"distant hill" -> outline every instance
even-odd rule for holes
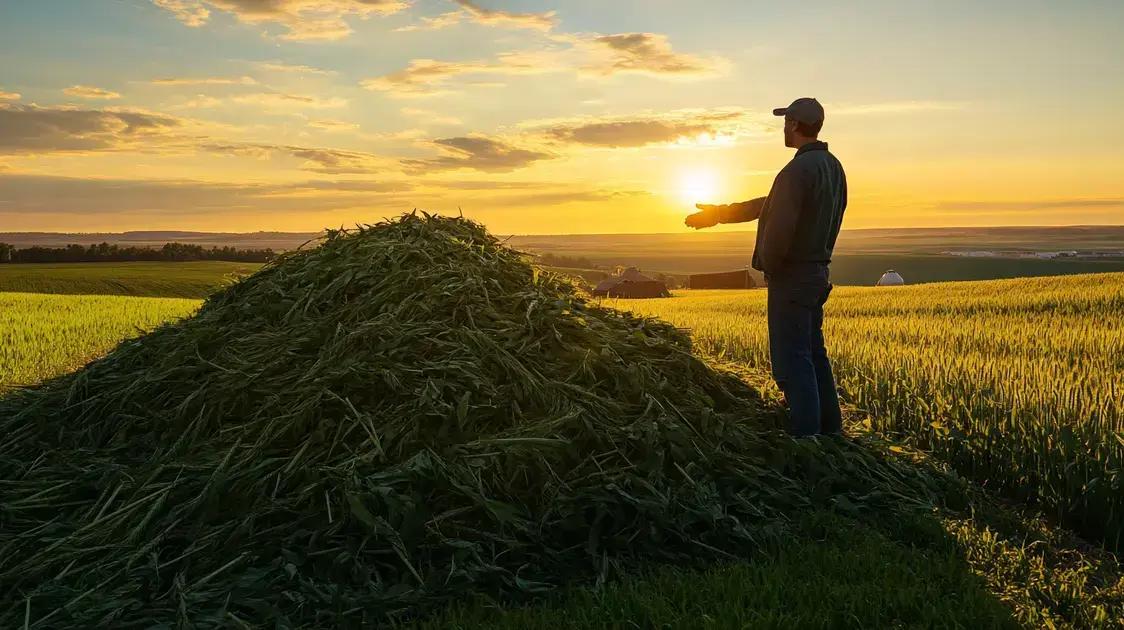
[[[896,228],[844,230],[840,236],[837,252],[849,254],[898,253],[933,254],[951,251],[1008,250],[1115,250],[1124,252],[1124,225],[1113,226],[918,228]],[[713,255],[752,252],[753,231],[707,231],[660,234],[526,235],[513,235],[509,242],[515,246],[535,251],[565,255],[589,252],[622,254],[674,250]],[[182,242],[207,246],[268,247],[278,250],[291,249],[319,236],[318,232],[272,232],[232,233],[181,231],[131,231],[119,233],[0,232],[0,241],[20,247],[107,243],[158,246],[168,242]]]

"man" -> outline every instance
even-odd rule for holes
[[[768,291],[768,323],[772,371],[790,409],[790,432],[796,436],[841,433],[841,415],[835,383],[822,332],[823,307],[833,286],[829,282],[829,265],[847,203],[846,177],[840,162],[828,150],[828,143],[817,140],[824,121],[824,110],[815,98],[800,98],[786,108],[774,109],[774,115],[784,116],[785,146],[797,149],[795,157],[779,172],[767,197],[726,205],[697,204],[699,212],[688,217],[686,225],[699,229],[722,223],[738,223],[760,219],[752,265],[765,274]]]

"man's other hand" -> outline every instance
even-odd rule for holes
[[[701,229],[711,227],[719,223],[720,213],[721,206],[710,204],[696,204],[696,207],[701,211],[688,216],[685,221],[686,226],[696,229]]]

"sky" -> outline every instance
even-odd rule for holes
[[[677,232],[695,202],[731,202],[765,195],[777,171],[792,157],[771,110],[802,96],[817,97],[827,110],[822,137],[848,170],[850,199],[844,228],[1006,225],[1124,224],[1124,37],[1124,1],[900,0],[770,2],[747,0],[0,0],[0,231],[258,230],[307,231],[372,222],[413,209],[465,214],[499,233],[541,234]]]

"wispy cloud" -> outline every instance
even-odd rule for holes
[[[214,97],[203,94],[198,94],[176,107],[182,109],[206,109],[220,106],[223,102],[222,100]]]
[[[507,172],[528,166],[538,161],[550,159],[556,156],[549,153],[517,147],[503,140],[480,135],[467,136],[434,140],[432,144],[443,151],[445,155],[433,158],[404,160],[403,165],[410,171],[419,174],[429,172],[460,169],[471,169],[490,172]]]
[[[674,51],[666,35],[655,33],[622,33],[596,36],[589,38],[576,38],[565,36],[580,46],[588,48],[593,52],[594,60],[586,65],[584,69],[595,74],[608,75],[624,72],[669,77],[689,78],[719,74],[727,68],[728,62],[722,57],[706,57]]]
[[[984,211],[1025,211],[1079,208],[1124,208],[1124,198],[1116,198],[1076,197],[1076,198],[985,201],[968,200],[964,201],[943,201],[934,205],[935,209],[945,211],[967,211],[971,212]]]
[[[693,79],[714,76],[725,71],[729,64],[724,58],[702,56],[679,53],[672,48],[666,36],[652,33],[632,33],[615,35],[549,35],[550,46],[544,49],[505,52],[490,60],[464,60],[446,61],[431,59],[414,59],[402,70],[362,81],[361,85],[367,89],[383,91],[395,96],[409,97],[430,96],[447,93],[454,79],[470,75],[498,76],[529,75],[562,72],[601,77],[625,73],[644,74],[649,76],[676,79]]]
[[[192,27],[199,27],[206,24],[210,17],[210,12],[203,3],[197,0],[153,0],[155,5],[170,12],[180,21],[186,25]]]
[[[718,144],[760,131],[760,125],[753,122],[743,109],[721,109],[717,110],[679,110],[660,113],[647,113],[621,117],[589,117],[551,121],[530,121],[520,126],[554,141],[597,147],[640,147],[655,144],[681,143],[696,144]]]
[[[122,94],[112,91],[92,86],[76,85],[63,90],[67,95],[79,98],[95,100],[111,100],[120,98]]]
[[[941,111],[955,111],[967,109],[971,104],[965,102],[943,101],[894,101],[864,104],[825,104],[825,110],[828,116],[835,115],[859,115],[892,114]]]
[[[410,4],[405,0],[152,0],[156,5],[169,11],[178,19],[188,26],[199,27],[208,23],[212,10],[228,12],[241,22],[248,24],[274,24],[283,28],[282,40],[338,40],[348,37],[353,31],[344,18],[392,14],[404,9]]]
[[[535,30],[547,32],[553,29],[557,23],[556,13],[552,11],[537,13],[532,12],[520,13],[486,8],[470,0],[452,0],[460,9],[429,17],[422,17],[419,22],[395,29],[400,32],[441,30],[461,23],[467,19],[475,23],[489,26]]]
[[[240,77],[193,77],[161,78],[150,81],[151,84],[159,86],[186,86],[209,85],[244,85],[249,86],[258,85],[257,80],[249,76],[242,76]]]
[[[320,130],[332,132],[341,132],[354,130],[359,128],[358,124],[341,120],[327,119],[318,119],[308,121],[308,126]]]
[[[258,93],[242,94],[231,97],[231,101],[238,104],[260,106],[272,110],[311,109],[326,109],[346,107],[348,100],[338,97],[322,97],[310,95],[281,93],[277,92],[262,92]]]
[[[557,23],[556,13],[552,11],[537,13],[519,13],[485,8],[470,0],[452,0],[472,16],[473,20],[481,24],[504,27],[525,28],[544,31],[550,31]]]
[[[214,214],[228,215],[233,211],[269,213],[272,217],[281,212],[302,213],[338,209],[362,209],[366,212],[378,208],[396,212],[418,207],[455,211],[458,206],[478,205],[489,208],[538,208],[576,203],[609,202],[650,195],[644,191],[610,189],[543,182],[512,186],[512,182],[454,182],[428,181],[422,186],[403,180],[307,180],[288,183],[244,183],[169,179],[81,178],[7,173],[0,171],[0,216],[54,213],[76,216],[106,213],[143,215],[166,214],[204,216]],[[464,195],[448,192],[464,190]]]
[[[120,151],[143,151],[173,153],[201,152],[254,159],[267,160],[279,157],[298,160],[297,169],[332,174],[365,174],[399,171],[398,161],[370,153],[336,148],[252,142],[214,138],[204,134],[207,128],[194,121],[155,112],[116,108],[103,110],[68,107],[41,107],[33,105],[0,105],[0,155]]]
[[[304,161],[299,167],[303,170],[329,174],[367,174],[386,171],[392,163],[385,158],[369,153],[347,150],[258,143],[206,143],[198,145],[200,150],[223,155],[261,159],[270,159],[278,155],[287,156]]]
[[[414,187],[405,181],[328,181],[312,180],[278,184],[235,183],[210,181],[79,178],[0,173],[0,212],[88,214],[105,212],[152,213],[166,212],[204,214],[215,212],[229,213],[232,209],[257,210],[274,213],[281,211],[303,212],[338,208],[369,207],[374,203],[409,203],[402,195]]]
[[[3,90],[0,90],[0,101],[16,101],[21,99],[21,94],[12,92],[7,92]]]
[[[440,95],[448,86],[448,81],[453,78],[466,75],[503,75],[536,74],[559,70],[548,61],[522,53],[508,53],[500,55],[496,61],[441,61],[430,59],[414,59],[405,69],[379,77],[362,81],[361,85],[367,89],[386,92],[392,95],[410,97]]]
[[[419,22],[399,27],[394,31],[401,32],[434,31],[444,29],[455,25],[461,23],[466,14],[463,11],[457,10],[430,17],[421,17]]]
[[[331,76],[338,74],[336,71],[305,65],[284,63],[280,62],[258,62],[257,67],[265,71],[283,73],[312,75]]]
[[[36,153],[119,150],[136,147],[141,143],[163,135],[184,125],[184,120],[169,115],[134,109],[85,109],[70,107],[42,107],[34,105],[0,105],[0,153]]]

